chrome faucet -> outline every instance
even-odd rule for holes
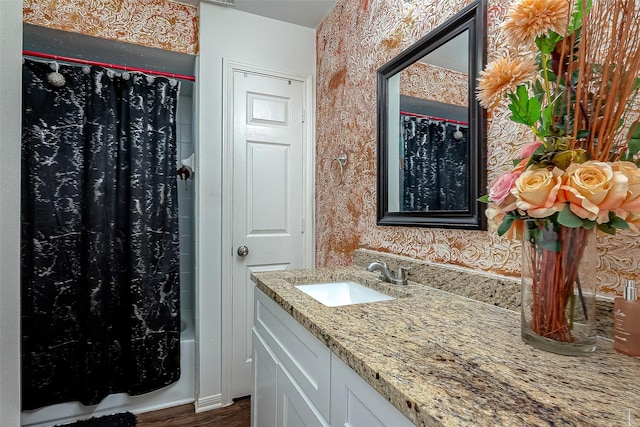
[[[395,273],[395,277],[393,277],[392,272],[387,266],[388,265],[384,262],[377,261],[370,264],[366,269],[371,272],[378,271],[380,272],[380,280],[390,283],[400,285],[407,285],[407,272],[410,268],[399,266],[397,272]]]

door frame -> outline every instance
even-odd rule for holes
[[[315,155],[315,103],[313,77],[236,61],[223,58],[222,93],[223,110],[222,115],[222,210],[221,273],[221,398],[223,406],[231,404],[232,336],[231,332],[232,322],[233,245],[233,126],[233,76],[236,71],[304,82],[303,104],[305,113],[303,128],[303,180],[304,216],[303,261],[304,268],[312,268],[315,264]]]

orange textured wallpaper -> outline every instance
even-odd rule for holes
[[[166,0],[23,0],[23,22],[30,24],[124,42],[189,54],[198,54],[198,30],[199,20],[197,7]]]
[[[434,101],[460,106],[464,106],[468,105],[467,75],[462,73],[426,64],[419,63],[415,63],[400,73],[400,87],[403,95],[425,98]]]
[[[353,251],[359,247],[402,255],[431,262],[454,265],[507,276],[520,276],[520,242],[500,237],[492,229],[487,232],[405,227],[380,227],[376,225],[376,72],[378,68],[468,4],[471,0],[424,0],[408,2],[404,0],[339,0],[336,6],[317,30],[317,131],[316,188],[317,266],[352,265]],[[638,265],[640,261],[640,239],[633,233],[621,233],[615,237],[598,237],[600,290],[601,294],[620,294],[624,277],[638,279]],[[527,131],[509,120],[509,113],[507,109],[494,111],[488,125],[488,177],[489,183],[510,166],[504,159],[513,158],[523,141],[529,141],[532,137]],[[489,0],[487,9],[488,31],[488,61],[498,57],[506,48],[499,26],[511,0]],[[348,155],[343,184],[334,185],[330,176],[332,159],[343,153]]]

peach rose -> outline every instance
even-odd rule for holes
[[[534,141],[524,145],[520,150],[518,154],[518,158],[521,159],[527,159],[542,145],[542,141]]]
[[[510,191],[514,184],[516,180],[520,175],[520,172],[509,172],[501,175],[492,185],[489,190],[489,200],[493,202],[498,205],[500,205],[508,198],[506,197],[511,195]]]
[[[513,173],[518,172],[522,173],[523,172],[526,170],[528,161],[530,159],[526,158],[524,159],[522,159],[514,168],[511,172]]]
[[[619,208],[627,195],[628,179],[623,172],[615,171],[609,163],[597,161],[588,161],[584,163],[572,163],[565,172],[565,179],[562,187],[564,199],[570,203],[571,211],[581,218],[595,221],[606,224],[609,220],[609,212]]]
[[[640,171],[633,162],[623,161],[619,161],[612,164],[613,171],[622,173],[628,178],[628,186],[626,196],[621,205],[615,210],[616,214],[622,218],[626,218],[631,213],[640,213]]]
[[[498,228],[504,216],[504,214],[498,206],[494,204],[489,204],[485,210],[485,214],[488,220],[488,223],[492,225],[494,228]]]
[[[491,228],[497,230],[502,222],[506,212],[499,207],[494,204],[490,204],[485,211],[485,214],[488,219],[488,222]],[[512,224],[508,231],[504,235],[505,237],[516,240],[522,240],[523,233],[524,229],[524,223],[521,219],[516,219]]]
[[[563,171],[557,168],[549,169],[542,169],[531,169],[523,172],[516,181],[515,186],[511,191],[517,200],[516,203],[517,208],[525,212],[530,216],[536,218],[544,218],[562,210],[564,204],[556,199],[562,183],[562,177]]]
[[[640,229],[640,213],[632,212],[628,214],[628,215],[625,219],[631,230],[637,233]]]

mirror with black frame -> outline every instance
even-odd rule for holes
[[[486,190],[486,137],[485,114],[475,98],[477,78],[485,63],[486,30],[485,25],[485,0],[478,0],[469,5],[378,70],[377,129],[378,134],[377,199],[377,217],[379,225],[397,225],[468,229],[486,229],[486,221],[477,198]]]

